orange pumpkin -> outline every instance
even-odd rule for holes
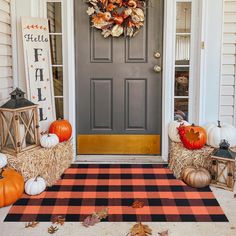
[[[72,128],[70,123],[66,120],[58,120],[56,121],[55,121],[51,124],[49,129],[49,133],[56,134],[58,136],[59,140],[59,142],[63,142],[69,140],[72,134]]]
[[[195,126],[194,124],[190,126],[186,126],[182,125],[178,128],[179,135],[184,147],[190,150],[200,149],[206,144],[207,138],[207,134],[205,129],[199,126]]]
[[[2,169],[1,173],[0,174],[0,208],[6,206],[13,204],[13,203],[21,197],[24,191],[24,180],[22,176],[14,170],[6,168],[8,169]]]

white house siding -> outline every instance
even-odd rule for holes
[[[12,53],[11,26],[11,10],[10,1],[12,0],[0,0],[0,105],[4,102],[9,98],[9,94],[12,90],[13,86],[12,67]]]
[[[224,31],[223,35],[222,58],[222,73],[221,86],[220,117],[222,121],[235,125],[236,125],[236,0],[224,0]]]

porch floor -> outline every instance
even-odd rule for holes
[[[236,198],[234,198],[234,193],[212,187],[211,189],[222,208],[230,223],[189,223],[185,222],[177,223],[162,223],[164,222],[146,223],[153,231],[153,236],[158,235],[158,233],[168,229],[170,236],[180,236],[184,235],[199,236],[203,235],[212,236],[232,236],[236,235]],[[86,228],[79,223],[66,222],[64,226],[60,228],[58,232],[54,235],[62,236],[66,235],[75,236],[126,236],[132,226],[135,222],[131,223],[126,222],[122,223],[100,223],[90,228]],[[41,223],[35,228],[25,229],[23,222],[15,223],[7,223],[3,222],[6,216],[9,211],[10,207],[7,207],[0,209],[0,224],[1,236],[28,236],[32,235],[37,236],[41,236],[43,231],[47,235],[47,228],[51,226],[50,222],[46,223]],[[98,162],[98,158],[101,164],[101,157],[97,156],[78,156],[76,163],[80,162]],[[124,163],[138,163],[142,161],[144,157],[138,157],[136,156],[132,158],[121,156],[120,157]],[[159,161],[159,163],[164,163],[160,157],[147,157],[152,159],[147,162],[154,161]],[[117,162],[113,160],[109,160],[109,156],[103,156],[105,162]]]

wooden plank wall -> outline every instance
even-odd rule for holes
[[[220,117],[223,122],[226,122],[231,124],[236,125],[236,0],[224,0],[224,26],[222,56],[222,71],[221,86]]]
[[[10,1],[12,0],[0,0],[0,105],[6,101],[9,97],[9,94],[12,90],[13,86],[12,65],[12,50],[11,29],[11,12]]]

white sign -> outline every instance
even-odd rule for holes
[[[22,22],[23,44],[24,52],[26,79],[28,99],[34,103],[39,105],[39,119],[40,131],[47,131],[50,124],[56,119],[55,112],[54,92],[53,87],[53,80],[51,66],[51,54],[50,49],[49,28],[47,19],[22,17]]]

